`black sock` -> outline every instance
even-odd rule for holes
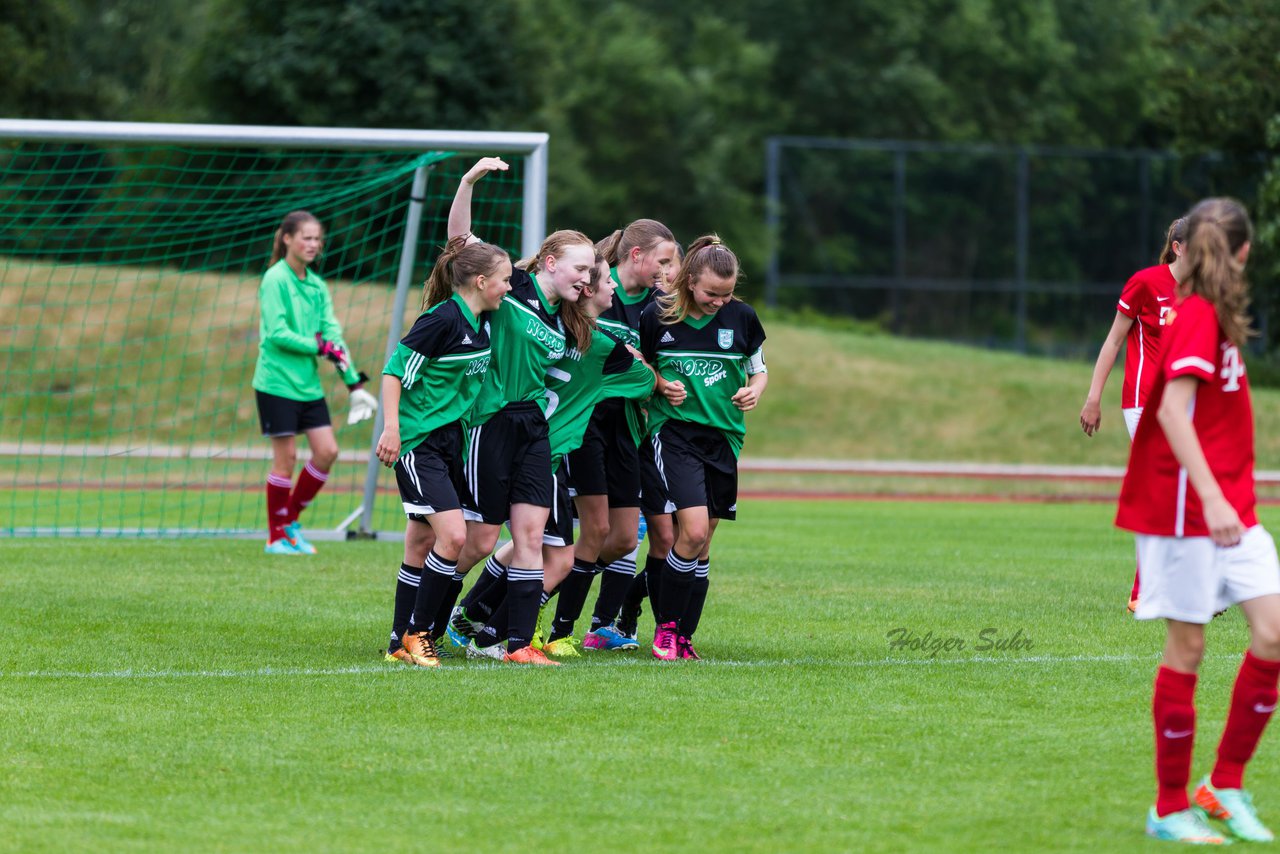
[[[596,564],[575,559],[572,571],[559,587],[559,598],[554,618],[551,627],[550,640],[556,640],[571,635],[576,621],[580,617],[595,574]]]
[[[473,640],[477,647],[486,648],[497,644],[506,633],[507,613],[505,599],[491,618],[494,622],[485,625]]]
[[[656,624],[660,624],[665,621],[661,617],[662,605],[661,582],[664,576],[666,564],[666,556],[658,558],[649,556],[646,560],[645,571],[647,586],[647,593]]]
[[[617,617],[635,574],[635,559],[632,553],[604,567],[601,579],[601,587],[591,621],[591,630],[612,624]]]
[[[662,580],[661,599],[662,603],[661,614],[662,623],[679,623],[685,616],[695,576],[696,558],[688,559],[681,557],[673,548],[667,556],[665,570]]]
[[[441,603],[447,593],[457,569],[456,561],[446,561],[433,551],[428,554],[418,590],[413,615],[414,628],[418,631],[427,631],[433,628]]]
[[[647,593],[647,569],[643,569],[632,578],[620,610],[617,624],[620,632],[629,636],[635,636],[638,629],[638,622],[642,609],[642,603]]]
[[[505,595],[505,578],[506,568],[492,555],[486,562],[481,575],[463,600],[462,605],[467,611],[468,617],[475,620],[487,620],[500,600],[500,596],[496,599],[489,595],[496,585],[504,590],[501,595]]]
[[[691,591],[686,613],[679,626],[679,633],[687,638],[692,638],[698,627],[705,603],[709,584],[709,561],[699,560],[695,572],[695,577]]]
[[[401,640],[411,620],[420,583],[422,570],[402,563],[398,574],[395,592],[393,611],[393,624],[389,642],[388,651],[392,651],[401,646]]]
[[[455,572],[449,582],[435,615],[432,626],[432,639],[438,641],[445,635],[452,610],[462,589],[465,576]]]
[[[507,635],[507,652],[512,653],[530,644],[536,623],[542,587],[543,574],[542,569],[519,568],[513,565],[508,568],[506,596],[509,613]]]

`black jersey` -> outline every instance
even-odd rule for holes
[[[666,421],[675,420],[704,425],[721,430],[731,442],[735,455],[740,451],[745,435],[745,414],[732,403],[732,396],[746,384],[749,364],[755,363],[759,366],[755,373],[763,370],[762,346],[766,336],[756,313],[747,303],[735,300],[727,303],[716,312],[696,319],[689,317],[670,325],[664,324],[659,317],[660,304],[650,304],[642,314],[640,326],[641,353],[665,380],[683,382],[688,397],[678,406],[671,405],[663,395],[655,394],[650,400],[648,432],[653,436]]]
[[[642,313],[647,306],[653,302],[658,292],[655,287],[646,287],[634,295],[627,294],[618,277],[617,268],[611,268],[610,275],[617,284],[610,307],[601,314],[598,319],[599,324],[628,344],[639,348],[638,332]]]
[[[398,345],[384,368],[383,373],[400,378],[402,386],[399,414],[403,454],[412,450],[437,428],[458,420],[469,410],[482,388],[490,360],[488,313],[475,317],[463,299],[456,294],[422,313]]]

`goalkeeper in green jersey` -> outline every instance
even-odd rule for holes
[[[323,247],[324,231],[318,219],[304,210],[289,213],[276,231],[269,268],[263,276],[259,294],[260,312],[259,352],[253,379],[262,433],[271,441],[273,461],[266,487],[268,529],[267,554],[314,554],[315,548],[303,538],[298,518],[325,483],[339,452],[317,368],[317,356],[335,364],[351,394],[350,423],[368,419],[377,408],[376,399],[362,388],[367,377],[357,371],[342,336],[326,282],[309,268]],[[312,452],[295,485],[292,479],[296,461],[296,435],[305,433]]]

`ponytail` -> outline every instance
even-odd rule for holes
[[[421,310],[425,311],[447,300],[455,293],[473,284],[479,275],[492,275],[502,261],[510,259],[505,250],[492,244],[477,242],[468,244],[469,236],[462,235],[451,238],[444,247],[425,283]]]
[[[285,236],[293,236],[305,223],[313,223],[320,225],[319,220],[308,211],[298,210],[286,215],[274,235],[270,259],[268,267],[273,266],[288,254],[284,240]]]
[[[622,229],[616,231],[600,243],[605,244],[604,259],[612,267],[616,267],[630,256],[632,249],[639,248],[643,251],[648,252],[661,243],[666,242],[676,243],[675,237],[668,227],[658,221],[650,219],[637,219]]]
[[[1172,247],[1174,242],[1180,243],[1185,247],[1187,239],[1187,226],[1188,218],[1184,216],[1173,220],[1167,231],[1165,243],[1159,257],[1159,263],[1166,265],[1171,264],[1177,260],[1177,254]]]
[[[735,254],[723,244],[718,235],[710,234],[698,238],[689,247],[678,272],[670,287],[670,291],[655,298],[659,305],[659,317],[663,324],[670,325],[683,321],[694,307],[691,286],[702,273],[709,270],[716,276],[737,281],[739,272],[739,263]]]
[[[1249,303],[1248,284],[1244,274],[1244,264],[1236,258],[1241,247],[1252,240],[1252,225],[1243,204],[1231,198],[1209,198],[1198,203],[1187,217],[1188,240],[1185,258],[1189,272],[1180,289],[1183,293],[1200,295],[1214,306],[1218,321],[1225,336],[1237,346],[1242,346],[1255,331],[1250,328],[1246,314]]]

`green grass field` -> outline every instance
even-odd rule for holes
[[[1150,686],[1163,636],[1159,625],[1137,624],[1123,610],[1132,566],[1132,541],[1111,527],[1109,505],[744,502],[738,523],[722,527],[714,551],[712,589],[699,640],[706,662],[661,664],[642,654],[603,654],[551,671],[451,661],[435,672],[381,664],[399,548],[388,542],[322,544],[316,559],[267,559],[256,542],[9,540],[0,563],[0,850],[559,850],[676,851],[1120,850],[1146,848],[1141,821],[1153,794]],[[1246,630],[1234,612],[1211,625],[1199,703],[1201,727],[1194,774],[1208,770]],[[1276,737],[1264,739],[1249,779],[1264,817],[1280,824]],[[890,646],[896,629],[964,643],[941,652]],[[1014,648],[982,649],[984,637],[1013,643]]]

